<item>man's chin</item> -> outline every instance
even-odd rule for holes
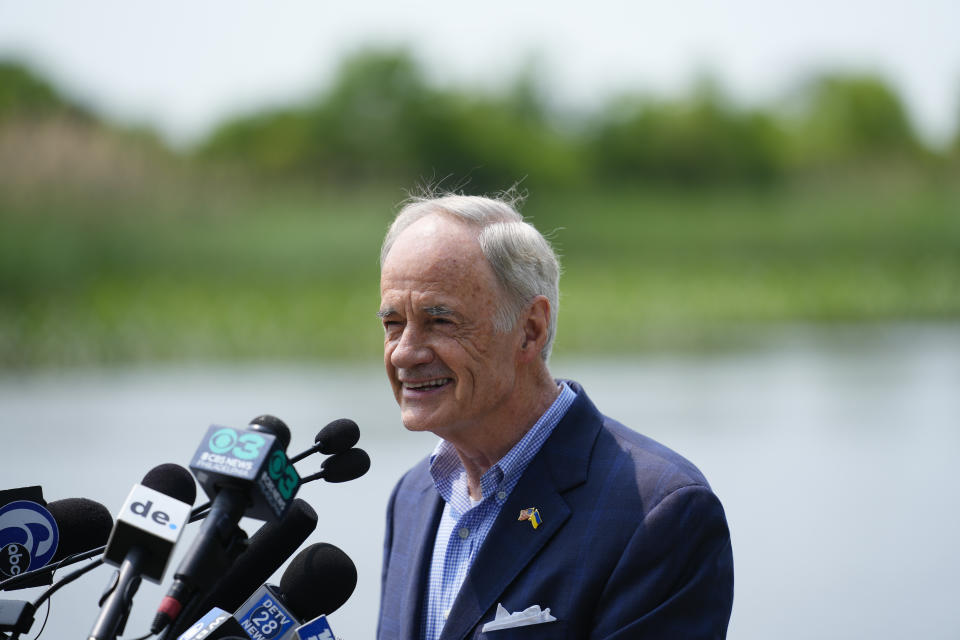
[[[415,412],[411,412],[401,411],[401,419],[404,426],[408,431],[417,432],[429,431],[430,432],[435,432],[437,428],[437,421],[429,417],[419,415]]]

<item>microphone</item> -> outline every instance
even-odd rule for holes
[[[339,418],[329,423],[316,434],[314,446],[291,458],[290,462],[295,463],[308,456],[318,452],[328,455],[341,453],[351,448],[359,441],[360,433],[356,422],[347,418]]]
[[[247,547],[217,582],[206,596],[191,603],[177,621],[171,625],[164,637],[171,638],[186,631],[190,621],[202,612],[216,607],[228,611],[236,610],[259,585],[267,581],[310,535],[316,528],[319,519],[316,511],[304,500],[296,498],[287,513],[281,520],[266,523],[250,537]]]
[[[178,640],[225,638],[234,636],[238,628],[245,638],[279,640],[291,640],[313,636],[321,638],[324,630],[329,631],[329,638],[334,638],[324,617],[345,603],[356,586],[357,574],[355,564],[341,549],[326,543],[317,543],[306,548],[293,559],[281,578],[280,586],[262,584],[230,617],[222,607],[215,607],[178,637]]]
[[[273,640],[289,640],[295,638],[296,628],[305,621],[313,623],[315,619],[333,612],[346,602],[355,589],[357,578],[356,568],[349,556],[337,547],[327,543],[316,543],[304,549],[293,559],[281,578],[279,587],[268,584],[262,585],[233,615],[251,638],[269,638]]]
[[[109,510],[101,503],[85,498],[67,498],[50,502],[47,506],[57,522],[60,533],[59,545],[50,564],[55,564],[76,554],[83,553],[106,544],[113,528],[114,522]]]
[[[256,431],[272,435],[280,441],[281,448],[285,451],[289,445],[291,438],[290,430],[286,424],[280,419],[275,416],[268,414],[263,414],[251,420],[248,426],[249,430]]]
[[[8,502],[0,510],[0,590],[19,589],[51,584],[53,572],[63,560],[75,554],[82,553],[103,545],[107,540],[113,525],[113,519],[106,507],[95,501],[84,498],[70,498],[44,503],[38,487],[30,487],[36,500],[15,500]],[[21,489],[2,492],[8,496],[20,494]]]
[[[224,571],[243,549],[246,536],[237,524],[242,516],[263,520],[276,520],[284,516],[299,488],[300,478],[284,452],[290,441],[290,429],[277,417],[266,415],[254,418],[246,431],[214,425],[210,427],[193,457],[190,467],[204,491],[212,501],[212,506],[196,539],[179,566],[172,586],[161,602],[150,630],[154,635],[163,630],[198,593],[211,587],[215,577]]]
[[[321,465],[321,471],[301,479],[301,484],[320,479],[333,483],[339,483],[349,481],[361,477],[370,469],[370,458],[364,450],[357,448],[352,448],[327,458]]]
[[[147,473],[140,484],[134,486],[121,508],[103,556],[104,562],[118,567],[100,602],[101,611],[89,635],[89,640],[103,640],[112,639],[122,632],[135,594],[143,577],[155,583],[160,582],[173,549],[190,515],[191,506],[196,498],[196,488],[192,477],[186,469],[174,464],[162,464]]]

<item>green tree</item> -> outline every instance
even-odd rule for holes
[[[87,111],[67,101],[47,82],[22,64],[12,61],[0,61],[0,119],[15,117],[38,117],[55,113],[67,113],[77,116],[89,117]]]
[[[379,51],[363,52],[346,60],[327,93],[300,107],[237,119],[219,127],[199,151],[201,156],[241,162],[269,175],[304,176],[347,183],[359,183],[405,177],[415,159],[409,127],[410,122],[430,99],[429,91],[416,64],[407,52],[401,50]]]
[[[414,58],[405,50],[373,50],[359,53],[344,62],[328,92],[304,107],[238,119],[219,128],[201,150],[203,156],[238,160],[270,175],[306,175],[343,184],[391,181],[403,183],[444,180],[451,185],[467,183],[479,190],[503,189],[524,178],[539,185],[566,182],[580,174],[573,144],[551,126],[542,95],[531,78],[521,75],[503,96],[430,87]]]
[[[782,172],[783,148],[781,132],[771,116],[758,111],[739,111],[728,104],[713,82],[703,82],[689,98],[675,101],[663,101],[633,96],[622,97],[596,118],[588,143],[594,165],[603,180],[639,182],[711,183],[730,182],[765,183],[776,179]]]
[[[816,164],[858,161],[896,156],[912,156],[921,149],[909,121],[905,107],[897,94],[880,78],[869,75],[824,75],[814,80],[805,88],[794,133],[794,145],[797,157],[803,164]]]

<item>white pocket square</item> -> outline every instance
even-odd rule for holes
[[[549,607],[542,610],[539,605],[533,605],[519,612],[510,613],[498,602],[495,619],[487,623],[482,627],[481,631],[485,632],[544,623],[555,621],[558,619],[551,615]]]

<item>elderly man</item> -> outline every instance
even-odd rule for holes
[[[432,432],[441,438],[432,455],[402,476],[388,503],[378,638],[385,640],[489,638],[716,638],[725,636],[732,604],[733,578],[731,545],[723,508],[700,472],[680,455],[601,414],[578,383],[552,379],[547,364],[557,323],[559,265],[550,245],[508,202],[480,197],[453,195],[415,200],[400,210],[385,239],[381,255],[381,318],[385,334],[384,364],[407,430]]]

